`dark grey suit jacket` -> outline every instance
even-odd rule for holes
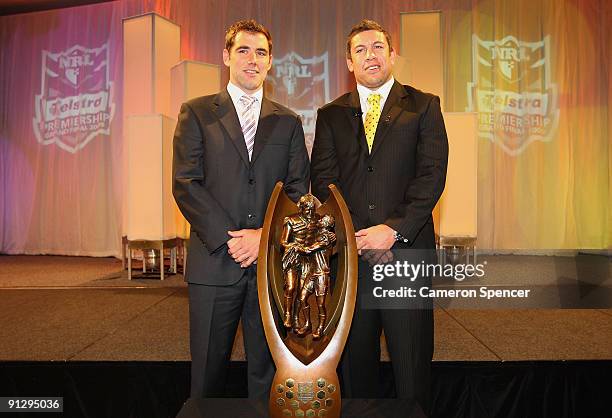
[[[174,137],[173,178],[173,194],[182,213],[191,225],[186,280],[190,283],[217,285],[230,285],[240,280],[244,272],[228,253],[226,244],[229,238],[227,231],[248,228],[256,229],[262,226],[269,197],[277,181],[284,181],[286,193],[294,200],[308,192],[309,178],[309,165],[301,121],[294,112],[270,100],[263,98],[251,162],[249,158],[238,117],[229,93],[225,90],[217,94],[196,98],[184,104],[181,109]]]
[[[318,110],[315,139],[311,160],[312,192],[323,202],[328,196],[328,184],[335,184],[341,191],[351,212],[355,230],[385,223],[408,239],[412,248],[434,248],[435,244],[432,211],[444,188],[448,155],[448,143],[438,97],[401,84],[396,81],[393,85],[382,111],[375,136],[371,155],[368,151],[358,93],[355,89]]]

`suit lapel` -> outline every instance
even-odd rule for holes
[[[381,114],[377,127],[374,139],[371,155],[374,155],[379,148],[386,137],[389,129],[402,111],[403,109],[402,104],[402,100],[406,94],[405,90],[402,85],[395,81],[390,91]]]
[[[278,117],[276,114],[278,111],[277,107],[269,100],[264,97],[262,100],[260,115],[255,136],[254,144],[251,162],[255,161],[264,147],[267,140],[274,130],[275,126],[278,121]]]
[[[347,101],[347,108],[346,115],[353,131],[353,136],[358,142],[362,152],[368,153],[367,140],[366,142],[365,133],[363,127],[363,122],[361,106],[358,92],[355,88],[349,95]]]
[[[217,115],[230,140],[246,166],[249,167],[249,161],[247,149],[237,113],[230,96],[226,90],[222,90],[216,97],[213,103],[213,109]]]

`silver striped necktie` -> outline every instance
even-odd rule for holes
[[[252,155],[254,144],[257,125],[257,121],[255,115],[255,108],[258,98],[246,95],[240,96],[240,102],[242,106],[241,117],[241,126],[250,161]]]

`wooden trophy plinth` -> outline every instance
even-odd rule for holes
[[[276,185],[269,202],[263,227],[258,260],[258,289],[261,314],[267,341],[277,369],[270,392],[269,407],[271,417],[340,417],[341,395],[336,369],[349,332],[355,305],[357,286],[357,250],[353,227],[348,208],[338,190],[330,184],[330,198],[323,204],[310,194],[303,196],[297,205],[288,198],[280,182]],[[338,256],[338,268],[334,278],[330,276],[329,260],[332,255]]]

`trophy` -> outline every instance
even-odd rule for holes
[[[311,194],[302,195],[297,205],[288,198],[280,181],[273,190],[266,213],[260,244],[257,270],[259,302],[266,338],[277,369],[270,392],[269,409],[271,418],[290,417],[340,417],[341,397],[336,369],[349,332],[355,305],[357,287],[357,251],[354,232],[348,208],[336,187],[330,184],[330,197],[323,205]],[[336,277],[331,277],[330,258],[337,253],[338,259]]]

